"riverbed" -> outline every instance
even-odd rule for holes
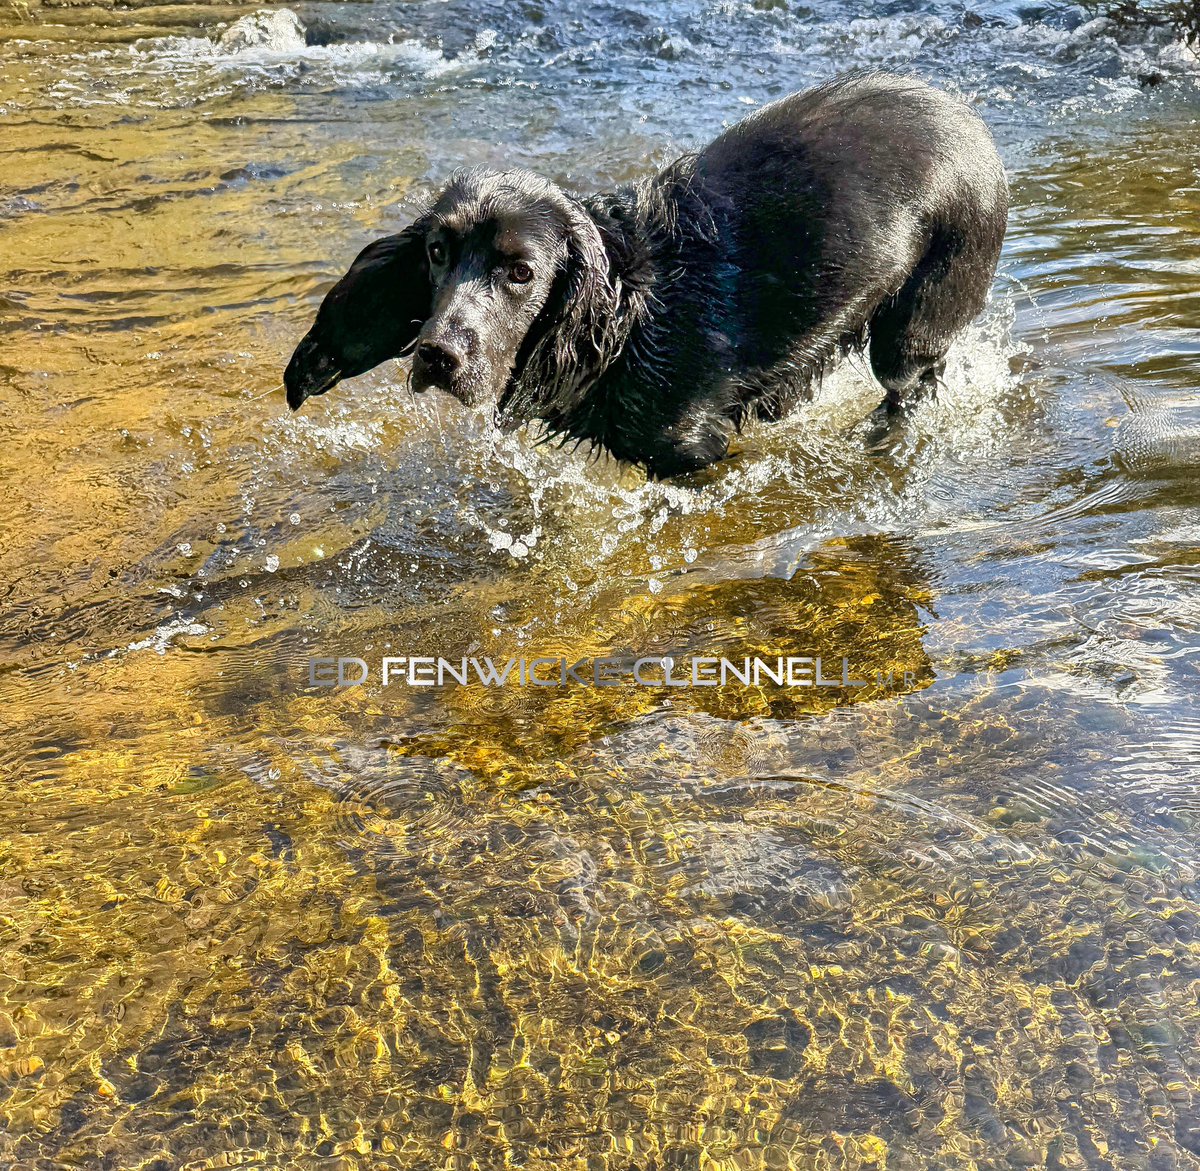
[[[703,1169],[1200,1168],[1200,714],[1200,125],[1200,65],[1166,30],[1125,31],[1071,6],[923,4],[386,0],[375,4],[307,2],[237,26],[246,6],[10,7],[0,19],[0,1161],[5,1167]],[[869,451],[857,425],[881,397],[862,359],[850,359],[792,419],[742,434],[735,459],[686,483],[649,483],[637,470],[495,430],[445,397],[412,397],[391,363],[289,414],[278,382],[323,293],[368,240],[404,226],[456,166],[528,166],[580,193],[636,179],[771,99],[859,65],[906,69],[964,96],[992,125],[1014,192],[1009,236],[989,308],[952,353],[944,391],[915,412],[893,450]],[[848,667],[863,687],[383,686],[379,663],[409,657],[809,657]],[[363,687],[312,687],[310,661],[341,656],[370,664]]]

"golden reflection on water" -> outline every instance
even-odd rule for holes
[[[1197,454],[1181,373],[1161,356],[1188,350],[1179,316],[1197,237],[1172,209],[1192,206],[1151,125],[1102,170],[1061,144],[1020,173],[1011,265],[1043,309],[1010,337],[1004,300],[952,370],[954,392],[915,422],[907,446],[892,461],[870,461],[846,432],[872,393],[851,371],[802,421],[746,437],[743,459],[696,487],[656,488],[631,473],[501,440],[444,405],[405,403],[386,370],[291,418],[265,397],[320,290],[364,236],[395,226],[438,144],[418,131],[377,155],[285,88],[213,90],[207,75],[176,83],[193,108],[27,107],[43,78],[33,55],[7,57],[4,191],[0,451],[0,1163],[21,1167],[669,1168],[1197,1167],[1200,1154],[1195,715]],[[309,688],[310,657],[413,655],[846,656],[863,689]],[[1084,327],[1107,358],[1104,371],[1076,366]],[[607,165],[635,167],[641,147],[613,144]],[[1109,220],[1105,248],[1094,245],[1099,202]],[[452,100],[432,87],[430,117]]]

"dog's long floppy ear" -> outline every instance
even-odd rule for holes
[[[399,357],[413,343],[431,308],[431,288],[425,248],[425,224],[420,220],[399,233],[377,240],[361,251],[348,271],[327,294],[318,311],[315,322],[293,353],[284,376],[288,405],[296,411],[309,396],[324,394],[341,380],[366,372],[389,358]]]
[[[620,282],[613,277],[611,260],[595,222],[580,203],[567,198],[566,217],[567,257],[546,305],[531,327],[517,355],[512,380],[498,412],[500,425],[508,430],[534,418],[552,418],[577,404],[619,351],[622,342]]]

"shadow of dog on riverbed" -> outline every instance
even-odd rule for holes
[[[539,420],[552,436],[593,444],[662,478],[693,471],[725,458],[732,433],[752,417],[775,421],[809,396],[826,368],[850,350],[868,348],[872,370],[887,393],[880,414],[892,417],[937,385],[951,341],[985,305],[1005,232],[1008,200],[1004,170],[986,126],[968,106],[918,80],[867,71],[768,104],[708,145],[631,187],[579,199],[529,171],[466,171],[455,176],[430,208],[406,229],[370,244],[328,294],[285,371],[290,407],[384,361],[412,353],[411,388],[445,390],[468,406],[490,408],[504,430]]]

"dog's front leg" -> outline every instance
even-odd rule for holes
[[[726,458],[732,430],[731,422],[723,412],[707,403],[693,403],[684,408],[677,419],[665,428],[647,445],[641,460],[651,478],[664,479],[696,471]]]

